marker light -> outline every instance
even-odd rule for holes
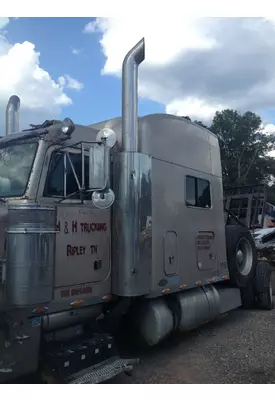
[[[180,286],[181,291],[182,290],[187,288],[187,286],[188,285],[184,284]]]
[[[39,308],[34,308],[36,309],[32,310],[32,313],[37,314],[42,314],[47,312],[48,308],[46,307],[43,307]]]
[[[107,295],[103,297],[103,301],[108,302],[112,300],[112,296],[111,295]]]
[[[84,305],[84,301],[80,300],[77,300],[71,303],[70,304],[71,307],[76,307],[74,308],[81,307]]]

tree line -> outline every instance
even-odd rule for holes
[[[268,201],[275,203],[275,157],[270,154],[275,148],[275,134],[264,132],[261,117],[252,112],[248,111],[242,114],[236,110],[227,109],[216,112],[211,124],[208,126],[198,120],[194,120],[193,122],[208,129],[218,136],[220,145],[224,188],[246,185],[259,185],[263,184],[267,185],[268,191]],[[185,118],[191,120],[187,115]]]

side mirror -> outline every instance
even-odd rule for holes
[[[107,147],[102,143],[97,143],[90,148],[89,153],[89,189],[95,191],[100,191],[104,190],[108,182],[108,169],[107,165],[108,161]]]
[[[110,179],[110,160],[109,147],[102,143],[98,143],[91,147],[89,151],[89,189],[93,191],[92,198],[93,205],[97,208],[102,209],[108,209],[113,203],[115,199],[115,196],[113,192],[109,187]]]
[[[95,207],[101,209],[106,209],[110,207],[113,203],[115,199],[114,192],[109,188],[110,182],[110,150],[116,143],[116,135],[113,130],[108,128],[104,128],[98,132],[96,139],[97,143],[92,146],[89,151],[89,189],[93,192],[92,197],[92,201]]]

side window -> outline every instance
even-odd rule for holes
[[[60,152],[57,152],[52,155],[48,172],[45,186],[44,191],[44,196],[49,197],[64,197],[64,153]]]
[[[56,152],[52,154],[52,155],[43,195],[46,197],[64,197],[64,159],[65,153],[61,152]],[[68,159],[66,161],[66,194],[67,196],[74,193],[78,191],[78,186],[70,163]],[[70,153],[69,155],[74,168],[74,170],[80,184],[82,184],[82,159],[81,154]],[[85,156],[85,187],[88,187],[88,182],[89,160],[87,156]],[[77,195],[70,197],[73,198],[80,198],[79,193],[75,194]]]
[[[186,205],[190,207],[208,208],[212,208],[211,207],[210,181],[202,179],[190,176],[186,176]]]

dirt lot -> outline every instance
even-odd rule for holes
[[[227,314],[216,321],[186,335],[178,335],[171,338],[160,346],[150,349],[145,353],[140,355],[141,363],[136,369],[132,377],[122,375],[114,379],[109,383],[189,383],[193,384],[206,383],[275,383],[275,311],[249,311],[240,309]]]

